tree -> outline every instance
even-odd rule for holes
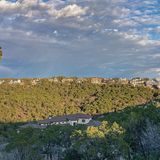
[[[0,61],[1,61],[3,54],[1,46],[0,49]]]

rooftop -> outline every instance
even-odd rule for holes
[[[74,114],[59,116],[51,117],[47,119],[38,121],[39,124],[45,123],[60,122],[65,122],[71,120],[71,121],[75,121],[79,119],[88,119],[92,118],[92,116],[84,114],[78,113],[79,114]]]

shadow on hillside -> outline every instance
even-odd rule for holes
[[[103,121],[107,121],[111,123],[111,124],[115,122],[120,123],[118,124],[122,125],[122,123],[130,119],[130,117],[134,114],[142,114],[144,116],[148,116],[144,114],[147,114],[151,112],[154,112],[156,108],[156,112],[160,110],[160,109],[155,107],[155,102],[151,101],[149,102],[134,106],[129,106],[121,110],[115,110],[115,111],[102,114],[97,115],[93,115],[93,120]],[[35,124],[38,122],[34,121],[28,121],[26,122],[19,122],[15,123],[9,122],[11,123],[0,122],[0,135],[3,129],[4,132],[5,131],[13,129],[17,129],[21,126],[29,124]],[[160,100],[156,100],[156,101],[160,101]],[[146,112],[147,110],[148,112]]]
[[[151,101],[147,103],[134,106],[129,106],[121,110],[116,111],[116,109],[114,112],[110,112],[103,114],[94,116],[94,119],[101,121],[107,121],[111,123],[117,122],[118,123],[123,126],[123,123],[128,121],[129,120],[135,115],[135,119],[137,114],[137,119],[138,117],[139,119],[138,115],[139,116],[143,117],[142,116],[150,118],[149,117],[155,114],[160,113],[160,108],[158,108],[156,107],[156,103],[157,101],[160,102],[160,100],[154,100],[156,101]],[[155,118],[153,117],[152,117],[153,119]]]

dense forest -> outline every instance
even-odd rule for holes
[[[150,102],[149,104],[136,106],[132,107],[128,107],[120,111],[109,113],[102,115],[96,116],[95,119],[101,121],[101,125],[97,127],[89,126],[89,127],[81,125],[75,126],[50,126],[44,130],[32,128],[28,128],[22,129],[17,126],[21,125],[19,123],[11,124],[0,124],[0,160],[158,160],[160,156],[160,108],[159,110],[160,104],[159,102]]]
[[[0,85],[0,122],[14,122],[31,121],[40,119],[44,119],[50,115],[61,115],[73,113],[85,113],[95,115],[121,110],[128,106],[132,106],[140,104],[144,104],[155,98],[159,95],[160,91],[155,89],[151,89],[143,86],[134,86],[130,84],[121,84],[116,82],[103,84],[93,84],[88,81],[81,83],[72,82],[70,83],[60,83],[50,82],[46,79],[42,79],[35,85],[30,84],[31,79],[26,79],[24,85],[16,84],[12,84],[5,83]]]
[[[102,84],[94,84],[89,81],[86,81],[82,83],[72,82],[58,83],[52,82],[47,79],[42,79],[32,86],[29,79],[25,79],[25,83],[12,84],[4,83],[0,85],[0,154],[0,160],[158,160],[160,156],[159,152],[160,148],[160,99],[159,101],[160,90],[156,89],[152,89],[144,86],[134,86],[130,84],[122,84],[114,81],[110,83]],[[86,113],[92,115],[94,120],[102,122],[100,126],[91,126],[81,125],[71,126],[67,125],[63,126],[59,125],[49,126],[45,129],[27,128],[20,127],[27,121],[32,121],[45,118],[51,115],[60,115],[69,114],[71,113]]]

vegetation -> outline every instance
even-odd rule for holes
[[[0,122],[14,122],[31,121],[40,119],[44,119],[50,115],[61,115],[81,112],[94,115],[99,114],[121,110],[126,107],[145,103],[149,101],[158,96],[160,91],[141,86],[134,87],[129,84],[112,83],[102,84],[93,84],[88,81],[81,83],[72,82],[70,83],[58,83],[50,82],[46,79],[42,79],[35,85],[31,85],[30,79],[25,79],[25,85],[16,84],[12,84],[4,83],[0,85]]]
[[[17,124],[7,125],[1,125],[1,129],[0,136],[2,141],[3,136],[3,143],[7,145],[2,152],[0,149],[0,152],[3,160],[44,160],[46,157],[46,160],[55,160],[53,159],[62,160],[106,160],[104,159],[113,160],[123,159],[126,160],[158,160],[160,156],[159,149],[160,151],[160,111],[159,107],[155,104],[149,103],[151,104],[140,106],[130,107],[114,113],[109,113],[105,115],[96,117],[96,119],[102,121],[101,125],[99,127],[85,126],[81,125],[77,126],[51,126],[43,130],[31,128],[18,129]]]
[[[126,160],[157,160],[160,156],[159,149],[160,151],[160,102],[158,99],[160,91],[141,86],[134,87],[129,84],[112,83],[102,84],[93,84],[88,81],[81,83],[72,82],[70,83],[59,83],[49,82],[48,79],[42,79],[35,85],[31,85],[30,80],[26,80],[24,85],[16,84],[12,85],[8,83],[4,83],[0,85],[0,122],[0,159],[7,160],[76,160],[117,160],[121,159]],[[45,118],[51,115],[60,115],[72,113],[76,113],[78,112],[86,113],[94,115],[94,119],[101,121],[101,125],[97,127],[81,125],[73,126],[58,126],[60,125],[51,126],[45,129],[25,128],[20,128],[24,121],[31,121]]]

